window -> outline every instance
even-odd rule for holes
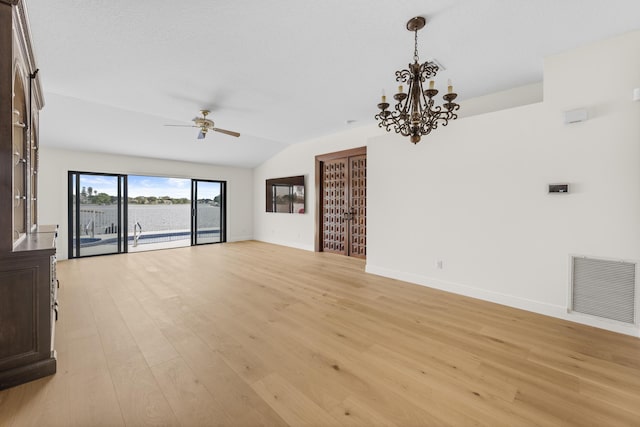
[[[303,214],[305,211],[305,195],[304,176],[297,176],[293,177],[279,178],[266,180],[266,212],[299,213]]]

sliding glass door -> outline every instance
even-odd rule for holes
[[[128,197],[127,202],[129,238],[128,252],[133,252],[189,246],[191,242],[191,179],[150,176],[144,176],[128,175]]]
[[[226,202],[225,191],[225,183],[220,181],[196,180],[195,178],[192,182],[192,245],[223,242],[226,241],[225,230],[225,206]]]
[[[126,197],[126,176],[122,175],[75,172],[69,172],[68,180],[69,186],[69,258],[97,255],[125,252],[126,242],[126,211],[124,201]]]
[[[179,178],[76,172],[69,172],[69,259],[88,256],[143,251],[222,242],[226,242],[226,182],[220,181]]]

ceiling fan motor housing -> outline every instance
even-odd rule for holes
[[[197,117],[193,119],[195,125],[204,129],[209,129],[214,127],[214,122],[211,120],[205,118]]]

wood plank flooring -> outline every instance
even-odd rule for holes
[[[217,426],[465,426],[588,425],[607,426],[640,425],[640,340],[634,338],[364,273],[364,261],[330,254],[314,253],[256,242],[241,242],[58,262],[61,314],[56,329],[57,375],[0,392],[0,426],[144,426],[148,425]]]

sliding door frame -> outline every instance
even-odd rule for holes
[[[191,246],[210,244],[222,243],[226,242],[226,212],[227,208],[226,203],[226,189],[227,181],[202,179],[192,178],[191,183]],[[219,234],[220,238],[219,242],[198,243],[197,238],[197,199],[198,201],[197,186],[198,182],[216,183],[220,185],[220,232]]]
[[[128,188],[127,175],[112,173],[86,172],[78,171],[68,171],[68,207],[67,211],[68,219],[68,259],[89,257],[103,255],[119,254],[128,252],[128,247],[127,243],[128,233],[127,227],[128,221]],[[81,185],[79,177],[83,175],[102,176],[114,177],[117,178],[117,220],[118,224],[117,243],[117,252],[101,254],[87,255],[80,254],[80,205],[79,201],[81,190]],[[73,180],[75,175],[75,187]],[[74,207],[74,196],[75,198],[75,210]],[[74,235],[76,238],[74,243]]]

